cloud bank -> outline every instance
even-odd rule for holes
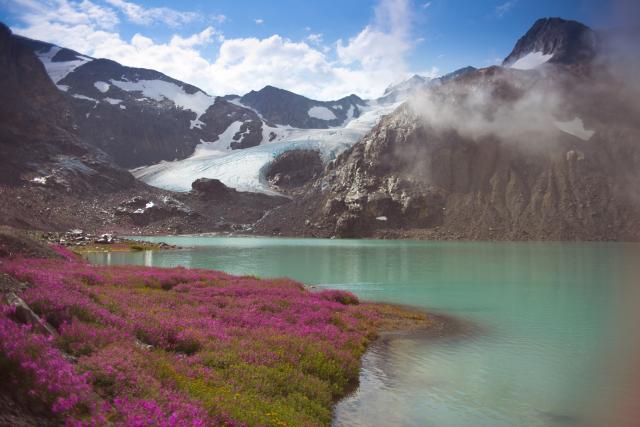
[[[366,98],[378,97],[389,84],[403,79],[409,74],[405,58],[412,48],[412,4],[410,0],[381,0],[376,7],[373,21],[353,37],[326,44],[321,34],[312,34],[303,40],[295,41],[277,34],[262,38],[226,38],[219,26],[227,19],[223,14],[205,18],[193,13],[164,8],[146,8],[133,2],[124,0],[15,0],[13,8],[21,23],[11,28],[15,33],[67,47],[87,55],[115,60],[127,66],[153,68],[173,77],[197,86],[213,95],[242,94],[271,84],[317,99],[334,99],[354,93]],[[129,39],[122,38],[118,28],[124,21],[144,27],[162,25],[171,29],[174,34],[168,41],[161,42],[144,35],[144,28]],[[178,31],[182,25],[202,22],[204,29],[192,34],[182,34]],[[216,25],[203,25],[205,20]]]

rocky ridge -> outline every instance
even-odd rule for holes
[[[568,55],[540,70],[524,70],[496,67],[469,71],[439,84],[426,87],[391,115],[386,117],[364,138],[330,164],[319,179],[308,185],[304,197],[269,213],[257,227],[262,233],[288,234],[286,224],[290,224],[291,233],[316,236],[418,238],[484,240],[640,240],[640,199],[636,190],[640,181],[640,119],[636,105],[637,96],[625,82],[617,79],[611,68],[616,65],[591,62],[592,56]],[[573,37],[558,52],[580,52],[572,43],[581,41]],[[528,34],[540,34],[539,28],[546,20],[537,22]],[[549,39],[543,30],[540,44]]]

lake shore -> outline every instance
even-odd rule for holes
[[[2,375],[15,385],[14,391],[3,391],[1,401],[13,404],[12,420],[34,417],[50,421],[104,421],[121,419],[136,421],[142,416],[139,407],[152,405],[156,422],[174,414],[187,420],[245,422],[249,425],[278,425],[285,424],[328,425],[333,405],[357,387],[361,357],[370,345],[391,331],[426,331],[433,327],[435,335],[447,330],[444,320],[417,309],[386,304],[361,302],[352,294],[342,291],[316,290],[311,292],[299,283],[286,279],[266,280],[201,270],[92,266],[61,247],[53,248],[26,238],[16,247],[17,234],[0,242],[8,255],[0,260],[4,295],[19,297],[30,316],[25,319],[11,305],[1,304],[3,338],[0,353],[12,363],[3,365]],[[193,312],[192,304],[214,310],[220,330],[210,337],[211,327],[194,326],[210,318]],[[61,370],[67,373],[67,383],[51,388],[47,377]],[[38,252],[34,258],[20,256],[25,245]],[[28,366],[38,366],[37,375],[25,368],[23,357],[30,357]],[[114,367],[122,373],[112,379],[107,372]],[[41,390],[32,395],[26,392],[38,383]],[[82,389],[81,401],[68,399]],[[245,316],[256,307],[255,321]],[[40,325],[46,325],[45,333],[36,332]],[[219,381],[223,381],[229,389],[219,389]],[[141,381],[145,392],[136,391]]]

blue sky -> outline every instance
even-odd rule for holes
[[[206,1],[130,0],[0,0],[0,18],[17,33],[55,43],[94,56],[111,58],[126,65],[153,68],[202,88],[211,94],[242,93],[271,83],[318,99],[336,98],[354,92],[364,97],[377,96],[390,84],[415,73],[436,76],[467,65],[481,67],[498,63],[508,54],[516,41],[538,17],[556,16],[578,20],[595,27],[602,26],[611,12],[611,1],[593,0],[353,0],[293,1],[224,0]]]

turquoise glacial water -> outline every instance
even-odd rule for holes
[[[434,339],[422,336],[396,336],[383,345],[374,346],[364,357],[359,390],[338,404],[333,417],[335,426],[558,426],[623,425],[627,412],[638,400],[632,374],[638,352],[636,307],[640,300],[640,245],[612,243],[536,243],[432,242],[374,240],[336,240],[261,238],[179,237],[162,236],[147,239],[178,245],[186,249],[150,252],[94,254],[88,257],[94,263],[194,267],[218,269],[234,274],[250,274],[262,277],[287,276],[315,286],[351,290],[362,299],[406,304],[453,316],[473,324],[472,332],[459,336]]]

